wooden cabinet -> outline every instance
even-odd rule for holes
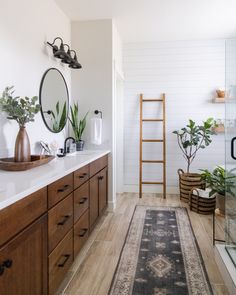
[[[73,231],[71,230],[53,251],[50,255],[49,258],[49,295],[51,295],[55,294],[55,293],[66,274],[73,261]]]
[[[99,198],[98,200],[99,192],[98,179],[98,175],[94,175],[90,180],[90,184],[89,182],[90,188],[90,194],[89,209],[90,229],[94,225],[99,215]]]
[[[62,239],[72,227],[73,225],[73,194],[71,194],[68,196],[51,209],[49,210],[48,215],[48,248],[50,254],[51,252],[55,247]]]
[[[0,250],[0,293],[6,295],[43,295],[47,294],[47,216],[45,215],[39,219],[18,235],[3,247]]]
[[[73,261],[75,254],[77,256],[88,238],[89,234],[107,205],[107,173],[108,157],[104,156],[52,183],[47,186],[0,211],[0,294],[9,295],[54,295],[65,276]]]
[[[105,208],[107,205],[107,168],[105,168],[102,170],[90,179],[90,206],[89,204],[90,212],[90,227],[93,227],[99,216]]]
[[[107,205],[107,168],[104,168],[101,172],[100,171],[98,175],[99,197],[99,214],[100,216],[106,207]]]

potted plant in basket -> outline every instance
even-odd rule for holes
[[[19,131],[16,139],[15,146],[15,162],[27,162],[31,161],[30,143],[25,127],[26,123],[33,122],[35,114],[39,113],[41,106],[37,102],[38,98],[39,97],[35,96],[31,98],[25,97],[24,98],[20,97],[13,97],[14,87],[6,87],[0,99],[0,104],[1,110],[8,114],[7,119],[14,120],[18,123],[19,127]]]
[[[74,103],[73,107],[70,107],[71,118],[69,118],[74,134],[76,142],[76,150],[78,151],[82,151],[84,146],[84,141],[82,140],[82,136],[86,126],[86,121],[88,113],[88,111],[85,115],[82,120],[79,121],[78,114],[78,103]]]
[[[223,168],[224,167],[218,166],[211,172],[207,169],[201,169],[202,173],[201,172],[202,179],[206,182],[206,186],[210,188],[211,190],[209,194],[209,196],[216,194],[217,202],[217,209],[218,207],[220,213],[224,215],[225,213],[225,195],[228,194],[232,196],[235,196],[232,190],[232,189],[236,187],[235,183],[236,175],[232,172],[235,170],[227,171]]]
[[[179,177],[180,193],[180,198],[188,202],[189,198],[189,193],[193,187],[198,188],[203,188],[203,183],[200,174],[196,173],[190,173],[190,167],[197,154],[200,149],[204,149],[212,143],[211,135],[215,134],[212,128],[216,127],[216,124],[213,118],[209,118],[201,125],[197,125],[194,121],[190,119],[188,125],[180,129],[172,132],[177,135],[178,144],[183,154],[183,156],[187,163],[187,171],[185,172],[181,169],[178,170]]]

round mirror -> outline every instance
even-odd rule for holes
[[[67,85],[64,77],[60,71],[55,68],[49,68],[44,74],[41,81],[40,88],[39,98],[41,106],[41,112],[43,120],[47,128],[51,131],[55,133],[62,131],[66,124],[68,116],[69,101],[69,97]]]

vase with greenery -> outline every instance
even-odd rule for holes
[[[236,174],[234,174],[234,170],[228,171],[226,171],[223,167],[219,166],[218,166],[211,172],[207,169],[203,169],[199,170],[202,171],[201,176],[202,178],[205,182],[207,187],[211,189],[209,196],[216,194],[217,198],[217,207],[218,207],[221,214],[225,214],[225,195],[228,194],[232,196],[236,196],[235,195],[232,189],[236,187],[235,182],[236,178]]]
[[[30,122],[34,122],[34,118],[36,114],[40,111],[41,106],[37,102],[38,98],[39,97],[35,96],[31,98],[25,97],[13,96],[14,92],[14,87],[6,87],[2,94],[0,98],[0,106],[2,111],[7,113],[7,119],[14,120],[18,123],[19,127],[19,131],[16,139],[15,146],[15,162],[27,162],[31,160],[30,144],[28,136],[25,128],[26,124]]]
[[[197,125],[194,121],[190,119],[188,125],[184,127],[179,130],[173,131],[173,132],[177,137],[178,144],[182,152],[183,156],[187,163],[187,169],[186,173],[181,169],[178,170],[180,187],[180,198],[185,201],[189,201],[189,193],[193,187],[203,188],[203,184],[199,173],[190,173],[190,167],[197,154],[199,150],[204,149],[209,146],[212,141],[211,137],[214,133],[213,129],[216,125],[214,118],[208,118],[208,119],[201,124],[202,125]]]
[[[71,124],[76,142],[76,150],[78,151],[82,151],[84,146],[84,141],[82,140],[82,136],[86,126],[86,121],[88,113],[88,111],[85,115],[81,120],[79,120],[78,107],[78,103],[74,103],[73,108],[71,105],[70,110],[71,117],[69,117],[69,120]]]

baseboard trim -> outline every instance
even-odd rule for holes
[[[162,186],[148,185],[144,185],[143,188],[143,192],[146,193],[162,193]],[[123,190],[124,188],[124,192],[128,192],[137,193],[139,192],[139,186],[137,185],[124,185]],[[179,188],[175,186],[167,186],[167,194],[179,194]]]
[[[116,208],[116,201],[108,201],[108,205],[107,209],[109,212],[113,212]]]

